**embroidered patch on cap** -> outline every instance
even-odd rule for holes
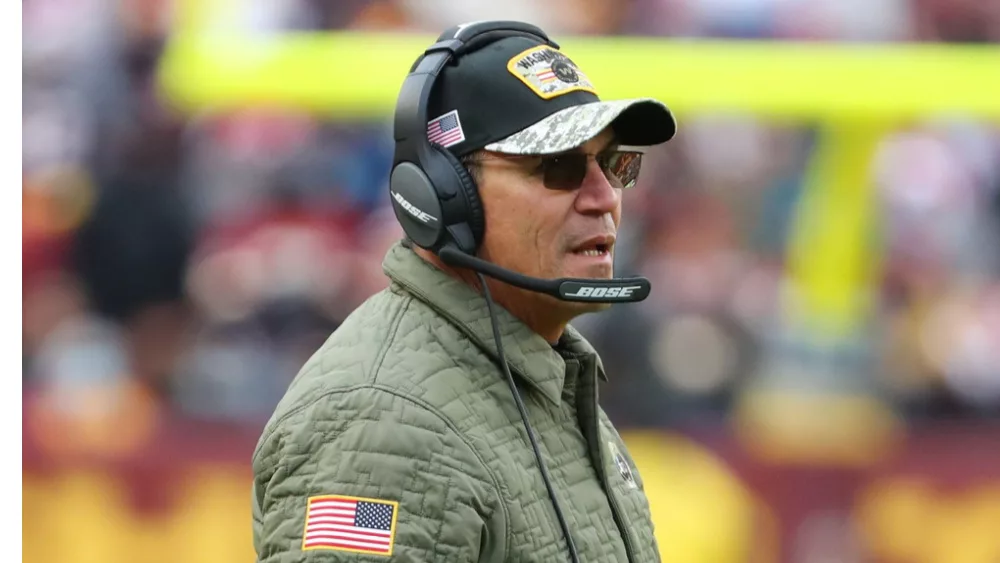
[[[446,148],[461,142],[465,140],[464,134],[457,110],[453,110],[428,122],[427,130],[428,140],[432,143],[436,143]]]
[[[518,54],[509,61],[507,67],[510,72],[519,79],[541,98],[548,99],[574,91],[586,91],[596,94],[596,90],[588,78],[571,59],[559,51],[546,45],[531,48]]]
[[[304,529],[303,550],[333,550],[391,556],[396,525],[398,502],[376,499],[331,495],[309,497]]]

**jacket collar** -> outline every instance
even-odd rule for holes
[[[383,262],[383,270],[392,281],[429,306],[464,333],[495,361],[498,359],[488,308],[484,297],[466,283],[447,274],[418,256],[407,243],[400,241],[391,247]],[[565,377],[565,362],[562,356],[543,338],[501,306],[494,304],[505,354],[512,371],[552,402],[559,404]],[[558,345],[576,355],[592,355],[597,361],[597,373],[604,379],[604,371],[594,349],[574,328],[568,326]]]
[[[568,325],[559,343],[559,347],[573,355],[582,358],[586,362],[593,362],[596,370],[596,374],[603,382],[608,380],[601,358],[593,347],[574,327]]]

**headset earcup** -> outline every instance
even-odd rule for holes
[[[419,246],[428,249],[435,248],[443,238],[445,218],[439,197],[432,182],[421,168],[411,162],[404,162],[395,166],[390,175],[389,186],[393,210],[407,237]]]
[[[483,208],[477,185],[464,165],[448,150],[435,145],[435,147],[453,167],[461,186],[460,190],[465,199],[467,211],[467,220],[474,238],[476,249],[464,249],[471,252],[477,249],[482,242],[485,228],[485,220]]]

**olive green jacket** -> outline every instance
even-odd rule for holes
[[[266,426],[253,456],[253,539],[258,562],[352,561],[545,562],[570,560],[559,523],[503,371],[498,366],[486,302],[475,290],[425,262],[402,242],[390,249],[383,264],[391,286],[362,303],[302,368]],[[651,562],[659,559],[643,483],[620,437],[598,404],[598,380],[607,381],[599,356],[571,326],[554,347],[502,308],[497,307],[504,347],[582,562]]]

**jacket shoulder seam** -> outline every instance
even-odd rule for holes
[[[372,384],[376,383],[384,361],[392,344],[395,342],[399,327],[402,323],[403,314],[409,309],[413,297],[407,297],[398,309],[390,323],[389,332],[388,336],[383,342],[372,369],[370,380]]]
[[[391,344],[395,339],[404,312],[408,309],[410,300],[406,300],[400,307],[394,315],[389,327],[390,336],[384,339],[376,355],[376,359],[369,378],[370,383],[374,383]],[[346,388],[329,390],[319,395],[314,400],[305,402],[284,413],[274,421],[270,428],[265,431],[260,440],[262,444],[269,440],[272,436],[278,432],[284,421],[312,405],[320,399],[340,391],[348,391],[360,388],[365,385],[361,384]],[[260,454],[257,450],[252,457],[252,461],[256,462]]]

